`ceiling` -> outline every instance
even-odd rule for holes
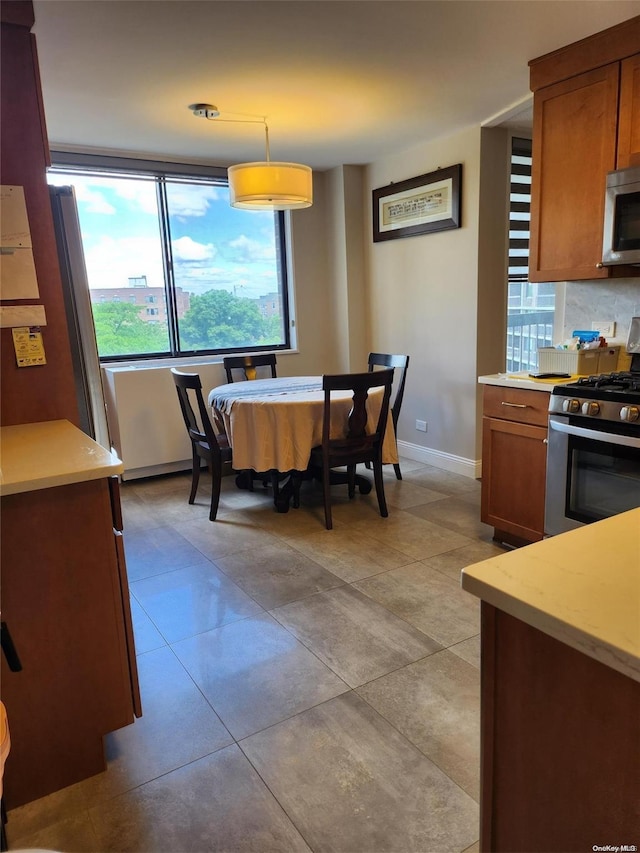
[[[37,43],[50,147],[70,150],[115,149],[121,152],[224,165],[264,158],[264,132],[260,124],[211,121],[195,117],[187,106],[195,102],[214,103],[224,118],[266,117],[269,127],[272,159],[303,162],[321,171],[342,164],[362,164],[506,114],[517,124],[531,119],[527,61],[639,14],[640,0],[367,0],[41,0],[34,0]]]

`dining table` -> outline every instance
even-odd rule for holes
[[[274,487],[274,505],[279,512],[286,512],[296,484],[302,475],[309,476],[309,464],[312,448],[321,445],[324,411],[323,376],[319,375],[261,379],[229,383],[213,388],[207,397],[216,430],[226,434],[232,449],[232,466],[236,471],[269,473]],[[345,437],[348,427],[348,419],[352,406],[352,394],[349,390],[332,393],[332,418],[330,433],[332,438]],[[383,463],[397,463],[398,459],[395,433],[390,411],[382,449]],[[369,421],[368,428],[375,430],[383,395],[382,389],[376,389],[370,393]],[[369,477],[357,475],[356,483],[362,495],[371,492],[372,485]],[[236,481],[240,487],[250,487],[251,480],[240,474]],[[346,483],[346,474],[335,473],[332,480]]]

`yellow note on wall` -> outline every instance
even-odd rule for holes
[[[46,364],[46,360],[41,330],[40,327],[34,326],[32,327],[16,327],[12,329],[13,340],[17,363],[19,367],[42,365]]]

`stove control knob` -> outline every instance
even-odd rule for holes
[[[595,401],[590,401],[582,404],[582,412],[584,415],[597,416],[600,412],[600,404]]]
[[[569,413],[577,413],[580,411],[581,405],[579,400],[574,398],[570,398],[563,401],[562,406],[563,411]]]
[[[620,411],[620,416],[621,420],[631,422],[637,422],[640,418],[640,407],[633,405],[629,406],[623,406]]]

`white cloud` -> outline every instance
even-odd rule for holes
[[[90,248],[85,247],[85,258],[90,288],[111,288],[128,286],[128,277],[146,276],[148,285],[161,288],[164,284],[163,265],[158,240],[151,238],[129,238],[117,240],[104,235],[98,243]]]
[[[245,235],[240,235],[239,237],[229,242],[228,246],[232,249],[235,261],[243,263],[249,263],[257,261],[270,261],[275,259],[275,246],[273,242],[269,243],[263,243],[249,238]]]
[[[212,244],[205,244],[199,243],[187,236],[172,241],[172,247],[174,260],[188,262],[209,260],[214,258],[217,253],[216,247]]]
[[[182,218],[192,216],[204,216],[208,211],[211,202],[221,198],[221,190],[212,186],[201,186],[173,184],[169,183],[167,187],[167,193],[170,215]]]

